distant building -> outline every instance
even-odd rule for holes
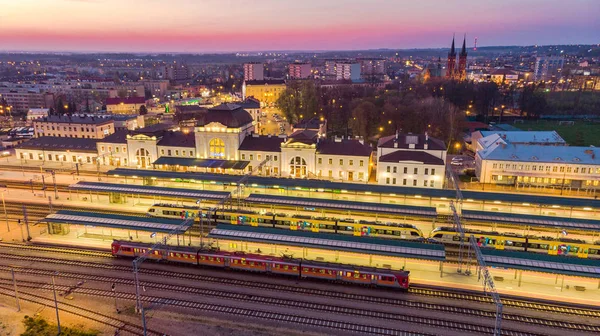
[[[28,122],[31,121],[48,116],[49,108],[31,108],[27,113],[26,119]]]
[[[336,64],[336,80],[343,80],[360,81],[361,77],[361,66],[359,63],[347,62],[340,62]]]
[[[259,100],[253,97],[248,97],[242,102],[235,103],[240,106],[250,114],[255,122],[256,122],[258,126],[260,124],[261,110],[261,105]]]
[[[146,127],[145,126],[145,121],[144,116],[137,114],[126,115],[124,114],[116,114],[109,117],[114,121],[115,132],[122,131],[134,130]]]
[[[316,131],[319,137],[323,137],[326,136],[327,124],[327,120],[323,118],[321,119],[314,117],[314,118],[302,120],[292,126],[292,132],[304,130],[309,130]]]
[[[264,80],[264,67],[263,63],[253,62],[249,63],[245,63],[244,66],[244,81]]]
[[[13,111],[18,112],[25,113],[33,108],[51,108],[55,106],[54,94],[42,91],[38,89],[26,89],[6,88],[0,87],[0,97],[5,99],[8,105],[11,106]]]
[[[293,63],[289,65],[289,77],[292,79],[305,79],[310,77],[311,75],[311,64],[307,63]]]
[[[140,107],[146,105],[145,97],[131,97],[129,98],[108,98],[106,101],[106,109],[108,113],[117,114],[139,114]]]
[[[564,66],[564,57],[560,56],[541,56],[536,58],[535,66],[534,75],[536,81],[546,81],[550,80],[554,76],[559,75]]]
[[[242,90],[243,98],[252,97],[259,100],[261,104],[261,107],[269,106],[273,106],[279,97],[286,89],[286,85],[284,80],[256,80],[254,81],[245,81],[243,85]]]
[[[361,58],[357,59],[361,66],[361,76],[365,79],[369,79],[373,78],[382,79],[385,74],[385,59],[379,58]]]
[[[336,64],[342,60],[334,59],[325,59],[324,75],[327,77],[335,78],[337,74],[337,71]]]
[[[114,122],[110,116],[99,116],[77,115],[68,116],[68,115],[62,116],[50,116],[34,120],[33,125],[36,138],[45,137],[87,138],[88,139],[101,139],[115,132]]]
[[[191,70],[187,64],[183,64],[174,62],[174,63],[159,67],[158,71],[158,77],[162,79],[172,80],[176,81],[179,80],[183,80],[191,78],[192,74],[191,75]]]
[[[145,90],[146,90],[150,91],[153,97],[163,97],[166,93],[169,85],[169,81],[167,80],[143,80],[142,82],[144,86]]]
[[[508,84],[517,83],[519,79],[519,77],[518,73],[510,69],[504,68],[499,68],[501,69],[496,69],[492,71],[490,77],[491,81],[495,82],[498,84]]]
[[[393,185],[398,186],[442,189],[445,178],[445,167],[447,148],[443,141],[430,137],[426,134],[398,134],[380,138],[377,147],[377,183],[383,185]]]

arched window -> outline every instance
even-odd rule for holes
[[[213,138],[209,143],[209,156],[212,158],[224,158],[225,156],[225,146],[224,141],[218,138]]]
[[[145,168],[149,167],[152,164],[149,151],[143,148],[136,150],[136,157],[137,163],[140,167]]]
[[[305,177],[307,174],[307,166],[306,161],[302,158],[297,156],[297,157],[292,158],[290,162],[290,176],[295,177]]]

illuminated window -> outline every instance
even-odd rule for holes
[[[303,177],[307,175],[307,166],[306,161],[302,158],[297,156],[297,157],[292,158],[290,161],[290,175],[296,177]]]
[[[225,146],[224,141],[218,138],[214,138],[216,139],[212,139],[209,143],[209,156],[213,158],[224,158],[225,156]]]

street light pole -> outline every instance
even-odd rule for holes
[[[52,279],[53,292],[54,296],[55,306],[57,321],[58,331],[58,335],[62,334],[61,333],[61,329],[59,315],[58,305],[56,293],[55,282],[55,277],[53,274]]]
[[[55,172],[53,169],[51,172],[53,180],[54,189],[55,195],[55,199],[58,199],[57,188],[55,173]]]

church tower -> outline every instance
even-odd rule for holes
[[[456,78],[462,81],[466,80],[467,55],[466,46],[466,33],[465,35],[461,51],[459,55],[458,73],[456,74]]]
[[[447,79],[451,79],[455,78],[456,66],[456,58],[455,43],[455,39],[453,35],[453,37],[452,44],[450,52],[448,54],[447,64],[446,77]]]

